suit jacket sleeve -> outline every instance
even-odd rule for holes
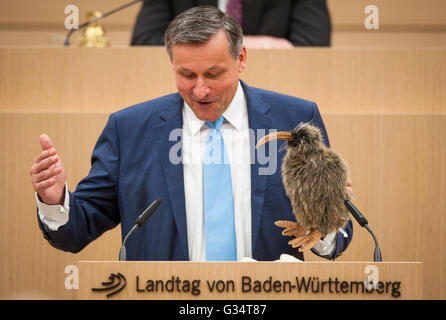
[[[295,2],[294,6],[292,8],[290,26],[288,40],[296,46],[330,46],[331,40],[331,24],[330,17],[327,6],[326,0],[300,0]]]
[[[69,222],[62,226],[56,231],[52,231],[39,221],[39,224],[44,236],[52,246],[65,251],[78,252],[106,231],[116,226],[120,221],[117,197],[117,191],[119,164],[119,146],[116,125],[112,114],[107,124],[99,138],[92,155],[91,164],[92,166],[89,175],[80,182],[77,187],[75,192],[70,193],[69,210]]]
[[[164,33],[168,25],[172,18],[172,13],[171,2],[166,0],[161,1],[159,0],[145,0],[141,9],[137,17],[132,36],[131,45],[150,45],[155,46],[160,45],[164,45]]]

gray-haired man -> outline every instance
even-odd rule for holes
[[[178,93],[145,102],[112,114],[93,151],[91,172],[79,184],[73,193],[69,192],[65,182],[65,171],[47,135],[41,135],[42,153],[35,158],[30,172],[38,203],[39,223],[44,235],[52,245],[60,249],[75,252],[80,250],[107,230],[121,223],[123,235],[127,234],[139,214],[156,198],[161,197],[164,203],[142,229],[127,242],[127,255],[129,260],[182,260],[207,261],[207,233],[213,230],[206,225],[209,190],[218,190],[210,197],[219,203],[213,207],[219,211],[223,205],[231,209],[235,256],[233,260],[248,257],[260,260],[276,260],[283,252],[303,259],[303,254],[287,245],[290,239],[281,235],[281,229],[273,225],[276,220],[294,220],[291,205],[283,189],[279,169],[268,175],[259,174],[262,165],[256,155],[251,159],[253,145],[250,132],[256,133],[265,129],[290,130],[298,123],[311,121],[321,129],[328,144],[325,128],[315,103],[248,86],[239,80],[239,74],[245,70],[247,58],[246,48],[241,45],[242,37],[240,26],[230,17],[214,7],[195,7],[177,16],[166,31],[166,47],[172,62]],[[249,161],[230,162],[230,198],[218,198],[228,183],[206,188],[206,166],[202,155],[216,129],[208,125],[219,119],[224,120],[219,129],[229,160],[236,155]],[[346,249],[352,237],[352,225],[349,221],[344,231],[328,235],[312,249],[314,253],[333,260]],[[171,161],[171,149],[181,143],[181,159],[188,159],[197,154],[199,161]],[[172,131],[181,131],[181,138],[172,140]],[[281,163],[283,153],[277,153],[277,162]]]

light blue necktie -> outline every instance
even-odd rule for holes
[[[224,120],[222,116],[214,122],[204,122],[210,127],[210,131],[205,150],[203,168],[203,187],[204,209],[204,216],[206,247],[206,261],[237,261],[236,248],[236,242],[234,216],[234,204],[232,190],[231,174],[229,161],[222,134],[220,129]]]

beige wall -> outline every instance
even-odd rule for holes
[[[332,46],[446,46],[446,2],[442,0],[375,0],[371,1],[351,0],[327,0],[333,26],[332,41]],[[85,21],[87,13],[93,10],[99,10],[104,13],[123,4],[123,0],[41,0],[37,1],[21,0],[0,0],[0,45],[48,45],[61,46],[66,34],[64,27],[65,14],[63,9],[68,5],[77,5],[80,12],[80,22]],[[106,28],[113,46],[129,45],[134,22],[141,4],[136,5],[107,18],[102,24]],[[368,16],[364,12],[365,7],[372,4],[379,8],[380,24],[380,30],[365,30],[364,25],[364,19]],[[79,33],[73,36],[74,44]]]
[[[446,189],[446,147],[444,142],[446,135],[446,49],[358,49],[305,49],[287,51],[257,50],[248,52],[248,68],[241,76],[248,84],[294,95],[317,102],[327,127],[333,149],[339,151],[348,162],[354,186],[355,203],[367,218],[379,241],[385,261],[423,261],[425,298],[445,299],[446,234],[444,230],[446,207],[445,199]],[[121,237],[119,227],[105,234],[78,254],[65,253],[52,248],[43,238],[37,225],[34,196],[28,173],[32,159],[39,151],[38,135],[44,131],[51,136],[67,170],[69,187],[71,191],[88,172],[92,148],[110,113],[121,108],[176,90],[166,55],[161,48],[101,49],[0,48],[0,204],[0,298],[71,298],[73,293],[64,289],[65,267],[81,260],[117,260]],[[371,236],[354,221],[354,239],[340,261],[372,261],[373,243]],[[321,260],[312,254],[306,254],[307,260]]]
[[[290,50],[248,50],[248,66],[242,77],[247,83],[316,101],[323,113],[420,113],[445,112],[446,92],[444,88],[446,69],[444,48],[369,48],[331,49],[298,48]],[[169,60],[163,48],[138,48],[132,47],[101,50],[73,48],[68,49],[60,48],[3,48],[0,52],[0,59],[4,61],[0,74],[6,80],[0,87],[0,111],[22,111],[39,110],[51,112],[115,111],[123,107],[176,91],[175,84]]]

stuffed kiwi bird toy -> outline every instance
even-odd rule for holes
[[[325,146],[322,140],[322,135],[319,128],[308,123],[302,123],[290,132],[279,132],[268,135],[259,140],[256,147],[257,148],[271,140],[276,139],[287,141],[287,151],[282,163],[282,179],[286,193],[290,200],[295,217],[297,222],[287,221],[275,221],[277,226],[285,228],[282,234],[288,236],[297,236],[288,243],[294,247],[299,247],[299,252],[312,248],[321,238],[334,231],[345,226],[349,218],[349,212],[345,206],[344,200],[351,200],[347,188],[347,167],[339,155]]]

